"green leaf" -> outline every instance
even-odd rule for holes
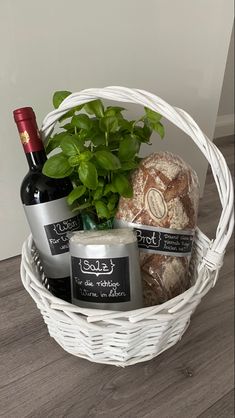
[[[121,166],[121,170],[124,171],[129,171],[137,168],[139,164],[138,163],[137,161],[133,160],[129,161],[122,162]]]
[[[121,141],[118,153],[118,155],[121,161],[127,161],[133,159],[136,154],[137,153],[138,153],[140,147],[140,143],[136,136],[132,135],[131,136],[127,136]]]
[[[91,139],[88,137],[88,131],[84,130],[80,130],[78,134],[77,134],[79,137],[81,141],[82,139],[83,143],[84,143],[89,140]]]
[[[117,194],[113,194],[109,197],[107,206],[109,211],[111,212],[112,211],[116,208],[119,201],[119,195]]]
[[[145,124],[144,123],[143,130],[143,135],[146,140],[146,142],[148,142],[152,134],[152,129],[150,129],[150,127]]]
[[[88,161],[89,162],[86,162],[82,161],[78,169],[78,172],[80,180],[87,188],[94,190],[97,188],[98,182],[98,177],[96,168],[94,164]]]
[[[97,161],[101,168],[105,169],[106,170],[116,170],[120,168],[121,167],[120,160],[113,154],[110,151],[106,150],[101,150],[103,151],[99,151],[95,152],[95,156]]]
[[[93,153],[89,150],[87,150],[83,152],[80,155],[80,161],[86,161],[84,162],[91,160],[93,157]]]
[[[103,195],[104,193],[104,196],[108,195],[111,191],[111,193],[116,193],[117,191],[116,187],[113,185],[115,184],[109,183],[105,185],[104,191]]]
[[[82,105],[79,105],[73,108],[67,112],[59,118],[59,122],[61,122],[69,118],[72,118],[75,113],[76,112],[80,111],[83,107],[83,103]]]
[[[80,155],[72,155],[74,156],[70,156],[68,159],[69,164],[71,167],[75,167],[79,165],[80,163]]]
[[[85,104],[84,106],[84,110],[89,114],[93,115],[94,114],[97,118],[103,117],[104,113],[104,107],[101,101],[101,100],[98,99]]]
[[[113,183],[117,190],[120,195],[129,198],[133,196],[133,191],[129,181],[125,175],[120,173],[115,176],[113,180]]]
[[[68,97],[71,93],[72,92],[67,91],[56,91],[53,96],[53,105],[56,110],[67,96]]]
[[[125,119],[119,119],[119,123],[120,129],[122,132],[126,132],[131,133],[133,129],[133,124],[134,126],[135,121],[129,121]]]
[[[70,165],[66,156],[62,153],[59,153],[55,155],[50,157],[45,163],[43,167],[43,174],[49,177],[56,178],[63,178],[68,176],[72,173],[73,169]]]
[[[74,115],[75,111],[75,109],[72,109],[70,110],[63,115],[59,118],[59,122],[62,122],[67,119],[72,117]]]
[[[143,109],[145,109],[146,117],[147,118],[149,122],[154,123],[158,123],[162,117],[162,115],[146,107]]]
[[[105,111],[104,115],[107,116],[114,116],[119,115],[117,116],[122,118],[122,116],[121,112],[126,109],[125,108],[116,106],[109,106]]]
[[[68,156],[74,156],[80,153],[84,148],[83,142],[78,139],[80,138],[78,138],[67,133],[66,133],[62,139],[60,145],[61,148],[64,153]]]
[[[161,139],[163,139],[165,134],[165,130],[164,127],[161,122],[158,122],[154,127],[153,129],[160,135]]]
[[[102,198],[103,194],[103,187],[98,187],[95,191],[95,193],[93,195],[93,200],[100,200]]]
[[[62,132],[58,134],[56,134],[48,140],[46,147],[46,153],[48,154],[54,149],[55,149],[60,146],[61,141],[67,134],[67,132]]]
[[[85,114],[81,114],[77,115],[74,115],[71,121],[71,125],[80,129],[89,130],[90,130],[91,126],[92,126],[92,122],[89,117]]]
[[[79,205],[77,209],[81,211],[88,208],[92,206],[92,203],[90,202],[86,202],[84,203]]]
[[[86,191],[86,187],[82,185],[80,185],[71,191],[67,197],[67,201],[69,205],[71,205],[73,204],[75,200],[79,199]]]
[[[140,142],[148,143],[152,133],[152,129],[145,123],[143,126],[144,127],[136,126],[135,126],[133,130],[133,134],[137,136]]]
[[[99,218],[106,218],[108,219],[110,215],[109,212],[109,211],[105,203],[101,200],[98,200],[94,202],[97,214]]]
[[[119,120],[118,117],[114,116],[106,116],[101,119],[100,120],[100,125],[99,123],[100,128],[103,132],[107,132],[110,133],[115,132],[118,128],[119,124]]]
[[[145,108],[146,116],[144,119],[144,124],[152,130],[156,131],[160,136],[162,139],[164,136],[164,128],[160,120],[163,117],[158,113],[151,110],[152,109]]]
[[[74,132],[74,127],[70,124],[72,123],[68,123],[66,124],[62,126],[61,125],[61,129],[63,129],[67,131],[71,131]]]

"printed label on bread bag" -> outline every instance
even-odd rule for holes
[[[160,228],[132,223],[118,220],[116,220],[115,223],[117,227],[132,227],[136,232],[138,242],[138,246],[142,251],[152,253],[156,253],[164,255],[176,256],[181,257],[190,256],[191,254],[192,247],[194,235],[194,230],[188,230],[187,231],[181,230]]]
[[[162,194],[159,190],[152,188],[151,188],[146,195],[145,200],[145,206],[149,213],[151,217],[157,219],[157,220],[162,219],[166,216],[167,212],[167,207],[166,203]]]
[[[79,230],[81,226],[79,217],[77,216],[58,222],[46,225],[44,225],[45,230],[52,255],[62,254],[69,251],[69,239],[67,233],[72,231]]]
[[[107,258],[98,259],[74,257],[72,255],[71,260],[72,279],[73,287],[73,298],[84,301],[100,303],[114,303],[130,301],[130,284],[129,261],[129,257]]]

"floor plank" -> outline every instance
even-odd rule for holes
[[[233,315],[234,301],[233,296],[234,244],[232,239],[228,246],[224,263],[216,286],[205,296],[192,318],[190,326],[180,342],[170,349],[151,361],[128,367],[124,369],[92,363],[70,355],[63,351],[48,334],[40,313],[21,283],[19,271],[20,258],[16,257],[0,262],[0,357],[0,416],[6,418],[118,418],[227,418],[233,417],[233,389],[234,385],[233,364],[233,334],[234,326]],[[209,169],[204,197],[201,203],[198,223],[202,230],[213,238],[221,211],[212,177]],[[217,142],[227,159],[232,170],[234,169],[233,152],[234,138],[225,138]]]
[[[211,407],[202,414],[201,414],[199,418],[220,418],[224,417],[229,418],[234,418],[234,390],[232,390],[220,399]]]

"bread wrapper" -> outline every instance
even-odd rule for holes
[[[138,168],[132,173],[131,180],[134,194],[132,198],[121,198],[119,204],[115,222],[116,227],[131,227],[135,229],[139,238],[140,260],[144,292],[144,298],[145,306],[150,306],[162,303],[184,292],[190,286],[189,273],[189,265],[194,233],[196,227],[199,198],[199,186],[198,177],[191,167],[178,156],[168,152],[159,152],[150,155],[142,160]]]

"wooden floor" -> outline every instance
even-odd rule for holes
[[[6,418],[50,418],[176,418],[233,418],[233,287],[233,241],[231,240],[227,250],[225,260],[218,283],[203,300],[192,318],[191,324],[181,342],[151,361],[122,369],[111,366],[95,364],[65,353],[49,335],[40,314],[34,303],[23,288],[20,280],[19,269],[20,258],[16,257],[0,262],[0,312],[1,316],[0,327],[0,416]],[[212,238],[218,222],[220,207],[212,176],[209,172],[203,201],[200,208],[199,227]],[[234,169],[233,151],[234,137],[227,137],[216,142],[225,155],[231,170]]]

